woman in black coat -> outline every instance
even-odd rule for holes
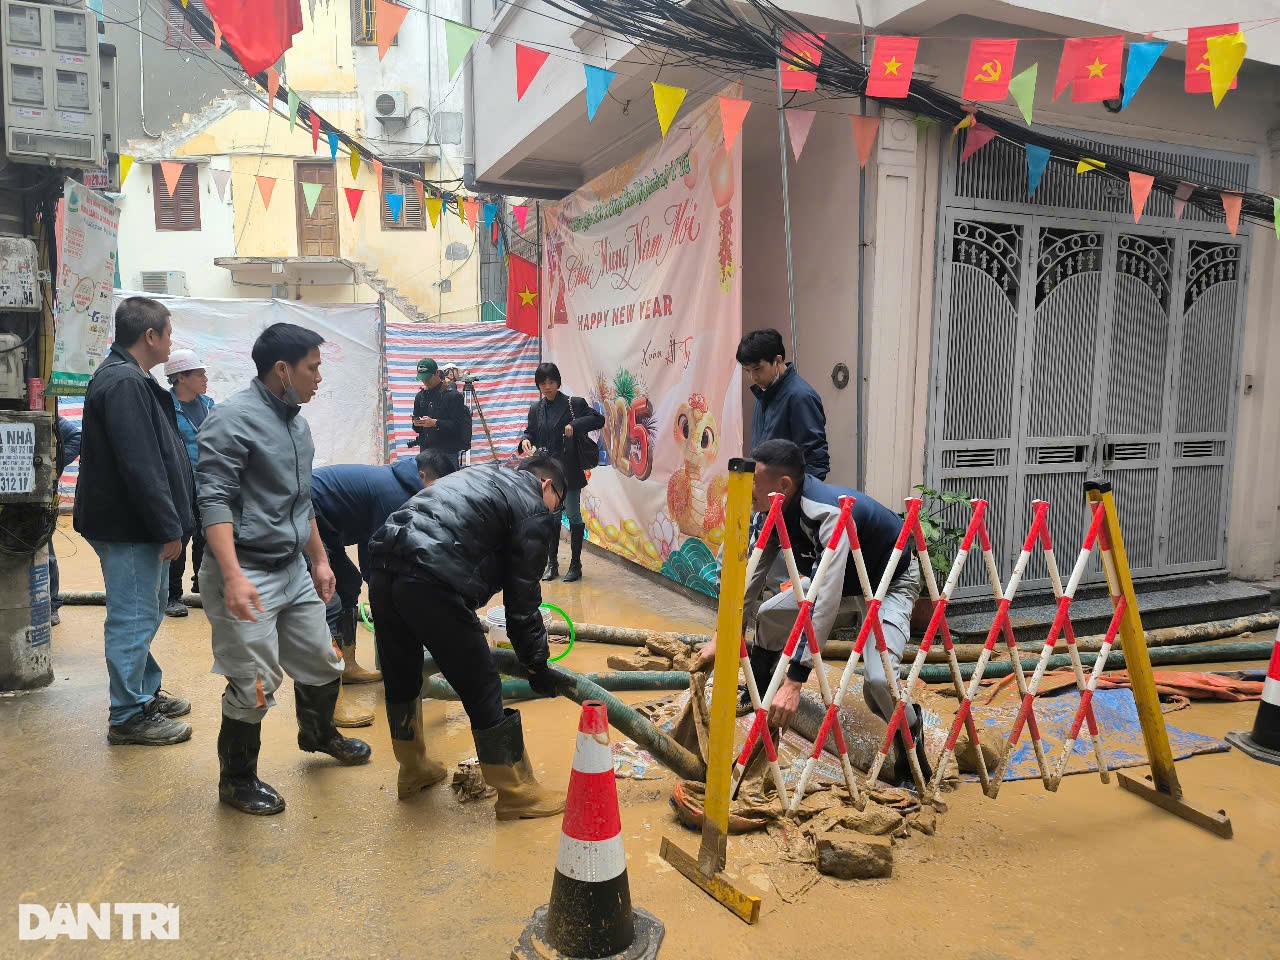
[[[535,371],[535,383],[542,397],[529,408],[526,429],[520,440],[520,453],[527,454],[537,449],[546,450],[558,461],[567,479],[567,492],[563,509],[568,512],[571,538],[571,560],[563,582],[574,582],[581,579],[581,553],[585,530],[581,509],[581,491],[587,484],[586,471],[596,466],[596,461],[581,463],[578,451],[579,439],[604,426],[604,417],[591,408],[583,398],[569,396],[561,391],[562,377],[555,363],[541,363]],[[558,577],[558,536],[550,542],[547,568],[542,580],[549,581]]]

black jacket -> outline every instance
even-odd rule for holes
[[[423,388],[414,396],[413,419],[428,416],[438,421],[437,427],[416,429],[420,449],[438,449],[450,454],[455,454],[470,449],[473,431],[472,416],[459,390],[443,384],[431,390]]]
[[[751,442],[753,448],[768,440],[775,439],[789,440],[799,445],[804,451],[806,474],[824,481],[831,467],[826,434],[826,419],[821,399],[815,390],[797,374],[793,365],[788,363],[784,374],[766,390],[752,385],[751,390],[756,399],[751,420]]]
[[[572,397],[561,391],[550,405],[543,397],[531,405],[522,439],[527,439],[537,448],[547,450],[560,464],[565,473],[568,490],[580,490],[586,486],[585,470],[594,468],[595,464],[580,464],[576,446],[577,437],[585,436],[591,431],[604,428],[604,417],[586,404],[586,400],[580,397]],[[564,427],[573,425],[574,438],[564,437]]]
[[[439,480],[417,494],[392,515],[368,544],[373,569],[412,579],[434,581],[456,592],[472,608],[478,608],[502,590],[508,636],[523,665],[532,670],[545,665],[549,654],[546,633],[539,607],[542,601],[540,583],[551,539],[557,532],[555,521],[542,499],[540,481],[534,474],[495,466],[466,468]]]
[[[164,543],[189,537],[195,530],[193,473],[186,449],[179,433],[171,397],[128,352],[114,345],[91,379],[86,391],[83,410],[79,476],[73,514],[74,528],[86,538],[111,542]]]

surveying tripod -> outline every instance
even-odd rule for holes
[[[478,414],[492,458],[497,461],[498,457],[489,427],[476,390],[474,377],[460,378],[459,383],[463,390],[464,403]]]

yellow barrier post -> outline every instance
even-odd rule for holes
[[[735,738],[737,693],[744,598],[749,547],[749,522],[754,462],[736,458],[729,462],[723,561],[720,584],[717,627],[718,637],[713,676],[713,690],[707,751],[707,774],[701,846],[696,860],[664,836],[659,855],[686,877],[744,921],[754,923],[759,919],[760,897],[739,891],[723,873],[726,864],[732,763]]]
[[[1088,481],[1085,485],[1086,498],[1092,504],[1101,503],[1104,511],[1104,524],[1111,551],[1113,570],[1107,570],[1108,578],[1114,575],[1126,607],[1120,625],[1121,644],[1146,748],[1151,774],[1142,780],[1117,770],[1120,785],[1130,792],[1224,838],[1232,838],[1232,824],[1225,810],[1209,811],[1185,800],[1178,778],[1160,703],[1110,482]]]

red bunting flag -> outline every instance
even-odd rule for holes
[[[350,213],[353,220],[355,219],[363,196],[364,190],[359,188],[347,187],[344,190]]]
[[[377,0],[375,8],[375,34],[379,60],[384,58],[409,12],[408,8],[383,0]]]
[[[720,96],[719,100],[722,123],[723,135],[726,153],[732,151],[733,145],[741,129],[747,113],[751,105],[749,100]]]
[[[520,233],[523,234],[525,230],[529,211],[528,205],[517,205],[512,207],[513,214]]]
[[[515,45],[516,81],[517,100],[521,100],[538,72],[549,57],[549,53],[518,43]]]
[[[1174,203],[1174,220],[1181,219],[1185,208],[1186,203],[1192,196],[1196,186],[1186,181],[1180,181],[1175,190]]]
[[[1154,176],[1132,171],[1129,174],[1131,194],[1135,223],[1138,223],[1154,183]]]
[[[965,143],[960,156],[960,163],[963,163],[995,137],[996,133],[993,129],[977,122],[966,133]]]
[[[313,110],[309,110],[309,118],[313,147],[313,153],[317,153],[320,131],[320,118]]]
[[[783,34],[782,47],[787,56],[778,60],[781,73],[781,85],[783,90],[813,91],[816,87],[817,69],[821,63],[825,33],[812,34],[790,31]],[[812,68],[806,69],[796,62],[808,63]]]
[[[186,163],[179,161],[160,161],[163,178],[169,197],[173,198],[176,194],[176,190],[180,179],[185,169]]]
[[[469,227],[474,230],[475,228],[480,207],[480,201],[473,199],[468,199],[464,201],[465,217]]]
[[[267,85],[269,97],[269,108],[274,108],[274,104],[276,99],[280,84],[280,76],[278,71],[273,68],[269,68],[266,72],[267,78]]]
[[[1093,102],[1120,98],[1124,44],[1123,35],[1086,38],[1068,38],[1065,42],[1056,80],[1054,95],[1055,101],[1071,84],[1073,102]]]
[[[880,121],[880,117],[852,116],[854,137],[859,159],[860,167],[865,167],[874,146]]]
[[[537,337],[538,331],[540,306],[539,299],[538,269],[536,264],[515,254],[510,254],[508,260],[509,277],[506,320],[505,324],[508,328],[531,337]]]
[[[1223,191],[1221,195],[1221,200],[1224,210],[1226,220],[1230,233],[1233,237],[1237,235],[1242,205],[1242,194]]]
[[[265,208],[269,208],[269,206],[276,181],[276,178],[264,175],[256,175],[255,178]]]
[[[916,58],[919,39],[915,37],[877,36],[875,40],[872,59],[868,72],[866,91],[868,96],[883,98],[902,98],[907,97]]]
[[[231,47],[246,73],[251,76],[257,75],[277,62],[292,45],[292,36],[304,30],[300,0],[205,0],[205,8]]]
[[[976,39],[971,42],[962,96],[966,100],[981,102],[999,102],[1007,97],[1017,49],[1017,40],[1007,39]]]
[[[1198,94],[1212,93],[1210,66],[1207,44],[1208,37],[1230,35],[1239,32],[1239,23],[1231,23],[1215,26],[1196,27],[1188,29],[1185,75],[1185,89],[1187,93]],[[1237,89],[1237,80],[1233,79],[1229,89]]]

